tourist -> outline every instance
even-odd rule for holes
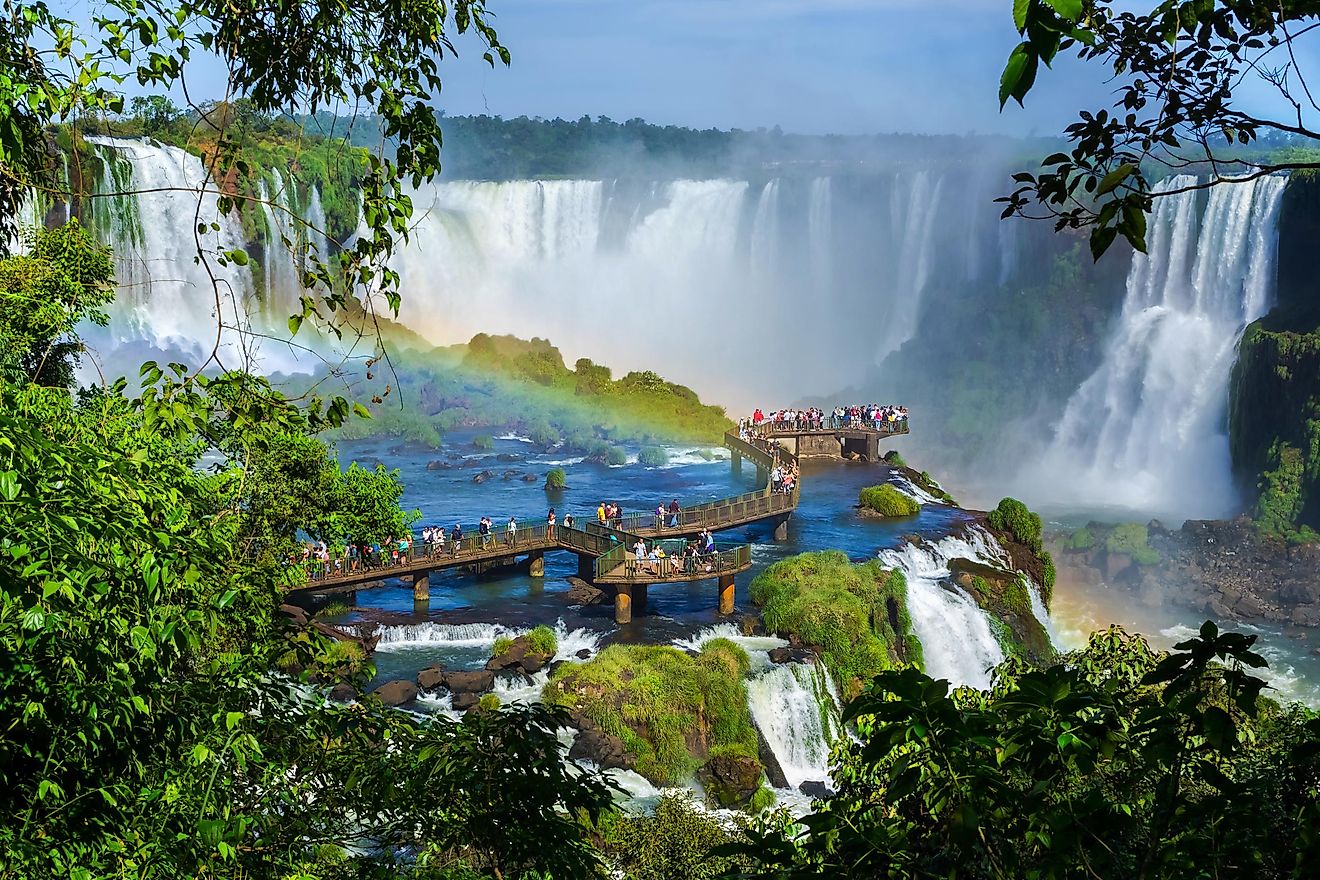
[[[553,507],[549,509],[546,520],[546,540],[553,542],[555,539],[556,513]]]
[[[488,548],[491,537],[491,522],[488,517],[483,516],[479,521],[479,527],[478,531],[480,539],[480,543],[483,550]]]
[[[644,540],[639,537],[633,547],[636,561],[640,561],[644,559],[646,552],[646,546]]]
[[[433,555],[438,557],[444,555],[446,534],[444,528],[438,526],[434,528],[433,533],[435,544],[435,550]]]
[[[597,509],[597,520],[601,527],[605,525],[607,516],[606,509],[606,502],[601,501]]]
[[[563,523],[564,527],[571,529],[574,525],[574,518],[571,513],[567,513],[564,517]]]
[[[705,536],[705,553],[708,555],[715,553],[715,538],[714,540],[713,532],[703,529]]]
[[[452,552],[455,557],[459,555],[461,551],[461,545],[463,538],[462,529],[460,523],[455,523],[451,532],[451,536]]]
[[[665,508],[662,503],[657,505],[655,512],[655,526],[657,530],[663,530],[665,523]]]
[[[506,526],[506,531],[505,542],[507,547],[513,547],[516,541],[517,523],[515,517],[510,516]]]
[[[673,498],[669,506],[669,512],[670,516],[669,525],[672,529],[678,527],[681,509],[676,498]]]

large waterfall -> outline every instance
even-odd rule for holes
[[[416,212],[409,245],[397,252],[394,267],[402,274],[402,322],[437,344],[461,342],[480,332],[550,337],[571,361],[585,355],[621,371],[651,368],[728,405],[766,404],[852,384],[917,332],[929,290],[983,281],[992,285],[1017,257],[1003,246],[993,204],[994,176],[955,164],[929,165],[896,162],[844,172],[793,170],[754,179],[442,181],[412,193]],[[217,190],[199,157],[153,142],[92,138],[107,170],[98,191],[135,194],[90,200],[95,221],[119,259],[121,288],[109,331],[93,339],[100,347],[138,343],[200,357],[215,344],[217,310],[223,323],[280,337],[298,300],[305,251],[330,247],[321,231],[305,232],[294,216],[324,230],[320,194],[283,168],[262,169],[257,191],[264,204],[243,218],[217,210]],[[264,369],[296,369],[299,361],[289,348],[268,339],[259,346]],[[217,253],[247,245],[249,266],[219,265]],[[197,262],[199,224],[219,226],[199,236],[207,259]],[[945,260],[941,255],[966,248],[967,259]]]
[[[1105,505],[1175,518],[1229,516],[1235,509],[1226,429],[1227,385],[1238,341],[1246,325],[1268,310],[1273,290],[1277,216],[1286,178],[1270,176],[1212,189],[1208,196],[1194,189],[1158,198],[1149,223],[1148,254],[1134,256],[1121,315],[1101,366],[1072,395],[1038,475],[1037,495],[1068,505]],[[1196,183],[1194,177],[1178,176],[1159,185],[1162,191],[1183,189]]]
[[[805,781],[828,782],[830,749],[841,730],[838,716],[839,700],[831,678],[822,663],[790,663],[776,665],[749,679],[747,684],[749,708],[753,718],[774,754],[789,786],[796,789]]]

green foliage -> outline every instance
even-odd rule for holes
[[[56,229],[25,230],[26,254],[0,259],[0,377],[13,382],[31,382],[42,386],[70,387],[82,346],[75,328],[84,320],[103,325],[109,319],[102,309],[113,298],[111,256],[75,219]]]
[[[606,463],[612,466],[621,466],[627,464],[627,455],[623,448],[615,446],[610,446],[605,453],[605,459]]]
[[[546,473],[545,488],[551,490],[561,490],[566,488],[566,476],[565,471],[561,468],[555,468]]]
[[[612,644],[587,663],[562,665],[554,671],[542,694],[545,703],[578,711],[605,732],[620,737],[629,753],[636,758],[636,771],[658,785],[673,785],[690,779],[706,756],[691,754],[688,743],[704,731],[708,755],[726,754],[757,759],[757,737],[751,722],[744,679],[749,663],[746,653],[732,642],[717,639],[707,643],[696,657],[669,646]]]
[[[501,636],[495,639],[492,650],[492,657],[499,657],[508,653],[512,647],[513,643],[513,637]]]
[[[877,561],[854,565],[841,551],[808,552],[773,564],[753,580],[750,591],[753,603],[760,607],[766,628],[781,635],[796,634],[807,644],[820,646],[826,664],[843,694],[855,695],[867,680],[879,672],[907,663],[921,665],[923,658],[907,610],[907,587],[901,572],[884,570]]]
[[[1011,534],[1016,541],[1024,545],[1034,553],[1041,554],[1043,543],[1043,526],[1039,515],[1031,512],[1023,503],[1007,496],[988,515],[988,521],[993,528]]]
[[[558,649],[557,637],[553,629],[545,625],[539,625],[531,630],[526,636],[529,653],[550,657],[554,656]]]
[[[477,710],[484,712],[495,712],[500,710],[502,705],[499,697],[493,693],[488,693],[482,695],[477,704]]]
[[[652,814],[613,813],[603,819],[599,828],[601,851],[607,862],[629,880],[713,880],[748,864],[745,860],[709,856],[710,850],[736,841],[747,820],[719,816],[698,805],[689,792],[669,790],[663,793]]]
[[[472,447],[480,451],[492,451],[494,448],[494,439],[489,435],[482,434],[475,437],[472,441]]]
[[[883,461],[890,466],[896,468],[907,468],[907,464],[901,455],[897,450],[890,450],[883,455]]]
[[[663,447],[655,446],[643,446],[640,451],[639,456],[639,463],[648,467],[660,467],[668,464],[669,458],[668,453]]]
[[[1088,647],[1045,669],[1029,669],[1015,659],[998,668],[992,690],[950,689],[913,668],[883,672],[844,712],[856,724],[859,740],[836,751],[835,793],[802,821],[811,834],[773,827],[717,854],[750,858],[758,864],[743,876],[783,878],[877,876],[912,877],[1124,877],[1173,878],[1238,874],[1246,864],[1255,877],[1300,878],[1315,857],[1320,719],[1300,706],[1284,710],[1258,697],[1265,683],[1248,672],[1266,664],[1252,649],[1255,637],[1223,632],[1207,622],[1199,634],[1163,656],[1116,628],[1094,634]]]
[[[860,503],[863,508],[885,517],[904,517],[918,515],[921,505],[889,484],[863,488],[860,493]]]
[[[1068,550],[1076,552],[1083,552],[1092,549],[1096,543],[1096,537],[1093,530],[1087,527],[1083,527],[1073,532],[1070,536],[1065,545]]]
[[[1159,552],[1148,545],[1148,527],[1139,523],[1122,523],[1112,528],[1106,538],[1105,547],[1108,553],[1128,556],[1138,565],[1154,565],[1159,563],[1161,559]]]
[[[337,617],[345,615],[351,612],[354,606],[349,602],[341,600],[332,600],[318,608],[314,614],[318,617]]]

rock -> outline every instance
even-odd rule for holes
[[[520,665],[523,672],[529,675],[533,674],[541,670],[549,660],[548,656],[528,653],[523,658]]]
[[[520,461],[522,457],[519,455],[511,453],[500,453],[495,456],[495,459],[500,462],[515,462]]]
[[[505,470],[502,475],[502,479],[506,481],[510,480],[514,477],[517,476],[518,472],[516,469]]]
[[[807,780],[798,786],[798,791],[802,794],[810,797],[814,799],[822,800],[831,797],[834,793],[825,782],[812,780]]]
[[[329,699],[335,702],[346,703],[351,701],[357,698],[357,690],[350,684],[341,682],[332,687],[329,693]]]
[[[566,596],[568,604],[573,605],[592,606],[602,603],[606,599],[605,593],[581,578],[571,576],[566,579],[571,584]]]
[[[770,746],[759,726],[753,720],[753,726],[756,731],[758,742],[758,756],[765,769],[766,777],[772,787],[782,789],[788,787],[788,782],[783,770],[773,750]]]
[[[760,787],[763,768],[756,758],[732,755],[720,755],[709,760],[699,771],[699,775],[707,791],[722,807],[731,808],[747,804]]]
[[[603,732],[593,724],[582,718],[583,724],[568,754],[569,759],[592,761],[602,769],[635,769],[635,759],[627,750],[621,738]]]
[[[282,604],[279,608],[280,613],[297,626],[302,627],[306,627],[309,622],[306,611],[298,606],[287,604]]]
[[[592,655],[591,649],[584,648],[577,651],[575,655],[578,659],[585,660],[589,659]]]
[[[444,686],[445,676],[445,670],[439,664],[435,664],[424,669],[419,672],[416,681],[420,690],[425,691],[432,691]]]
[[[1132,567],[1132,558],[1124,554],[1110,552],[1105,554],[1104,576],[1111,584]]]
[[[395,707],[404,705],[413,701],[417,698],[419,692],[417,687],[413,682],[404,680],[394,680],[382,685],[373,691],[374,695],[380,699],[385,705]]]
[[[445,469],[449,466],[444,462],[440,460],[432,460],[427,463],[426,468],[428,471]]]
[[[1314,604],[1295,607],[1291,613],[1291,619],[1293,623],[1304,626],[1320,626],[1320,604]]]
[[[758,615],[746,614],[740,617],[738,621],[740,632],[745,636],[762,636],[766,635],[764,623]]]
[[[531,483],[537,481],[538,477],[534,474],[526,474],[521,478],[523,482]]]
[[[777,664],[790,663],[814,663],[817,659],[817,652],[815,647],[799,647],[788,646],[772,649],[768,652],[770,661]]]
[[[480,484],[485,482],[494,476],[493,472],[488,470],[484,470],[473,476],[472,482],[476,484]]]
[[[444,686],[454,694],[480,694],[491,690],[494,685],[494,673],[487,670],[478,670],[476,671],[447,671],[444,676]]]
[[[456,711],[466,711],[476,707],[480,701],[480,697],[477,693],[453,693],[451,700],[451,707]]]
[[[550,655],[540,654],[530,651],[526,636],[519,636],[513,640],[506,651],[500,655],[491,657],[486,664],[486,669],[492,671],[519,671],[528,675],[533,674],[540,670],[552,659]]]

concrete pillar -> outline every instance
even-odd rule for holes
[[[879,451],[880,443],[880,435],[877,433],[869,433],[867,440],[867,455],[868,461],[873,462],[879,461],[881,456]]]
[[[595,562],[594,558],[585,554],[578,554],[578,572],[577,576],[583,580],[590,582],[594,580],[595,568],[594,564]]]
[[[742,456],[739,452],[734,451],[731,458],[732,468],[732,472],[736,475],[741,475],[742,467]]]
[[[777,524],[774,531],[774,540],[781,541],[787,540],[788,536],[787,523],[787,519],[783,519]]]
[[[413,576],[413,585],[414,601],[417,603],[429,603],[429,572],[422,572]]]
[[[618,584],[615,596],[615,617],[616,623],[621,625],[630,623],[632,619],[632,584]]]
[[[719,596],[719,603],[718,608],[719,614],[724,615],[732,614],[734,610],[735,578],[732,574],[720,575],[718,580]]]
[[[544,553],[541,551],[535,551],[529,555],[529,574],[533,577],[544,577]]]
[[[763,467],[758,465],[756,480],[758,486],[763,486],[767,484],[769,480],[769,471]]]
[[[634,606],[639,614],[644,613],[647,605],[648,588],[648,584],[637,584],[632,586],[632,598]]]

